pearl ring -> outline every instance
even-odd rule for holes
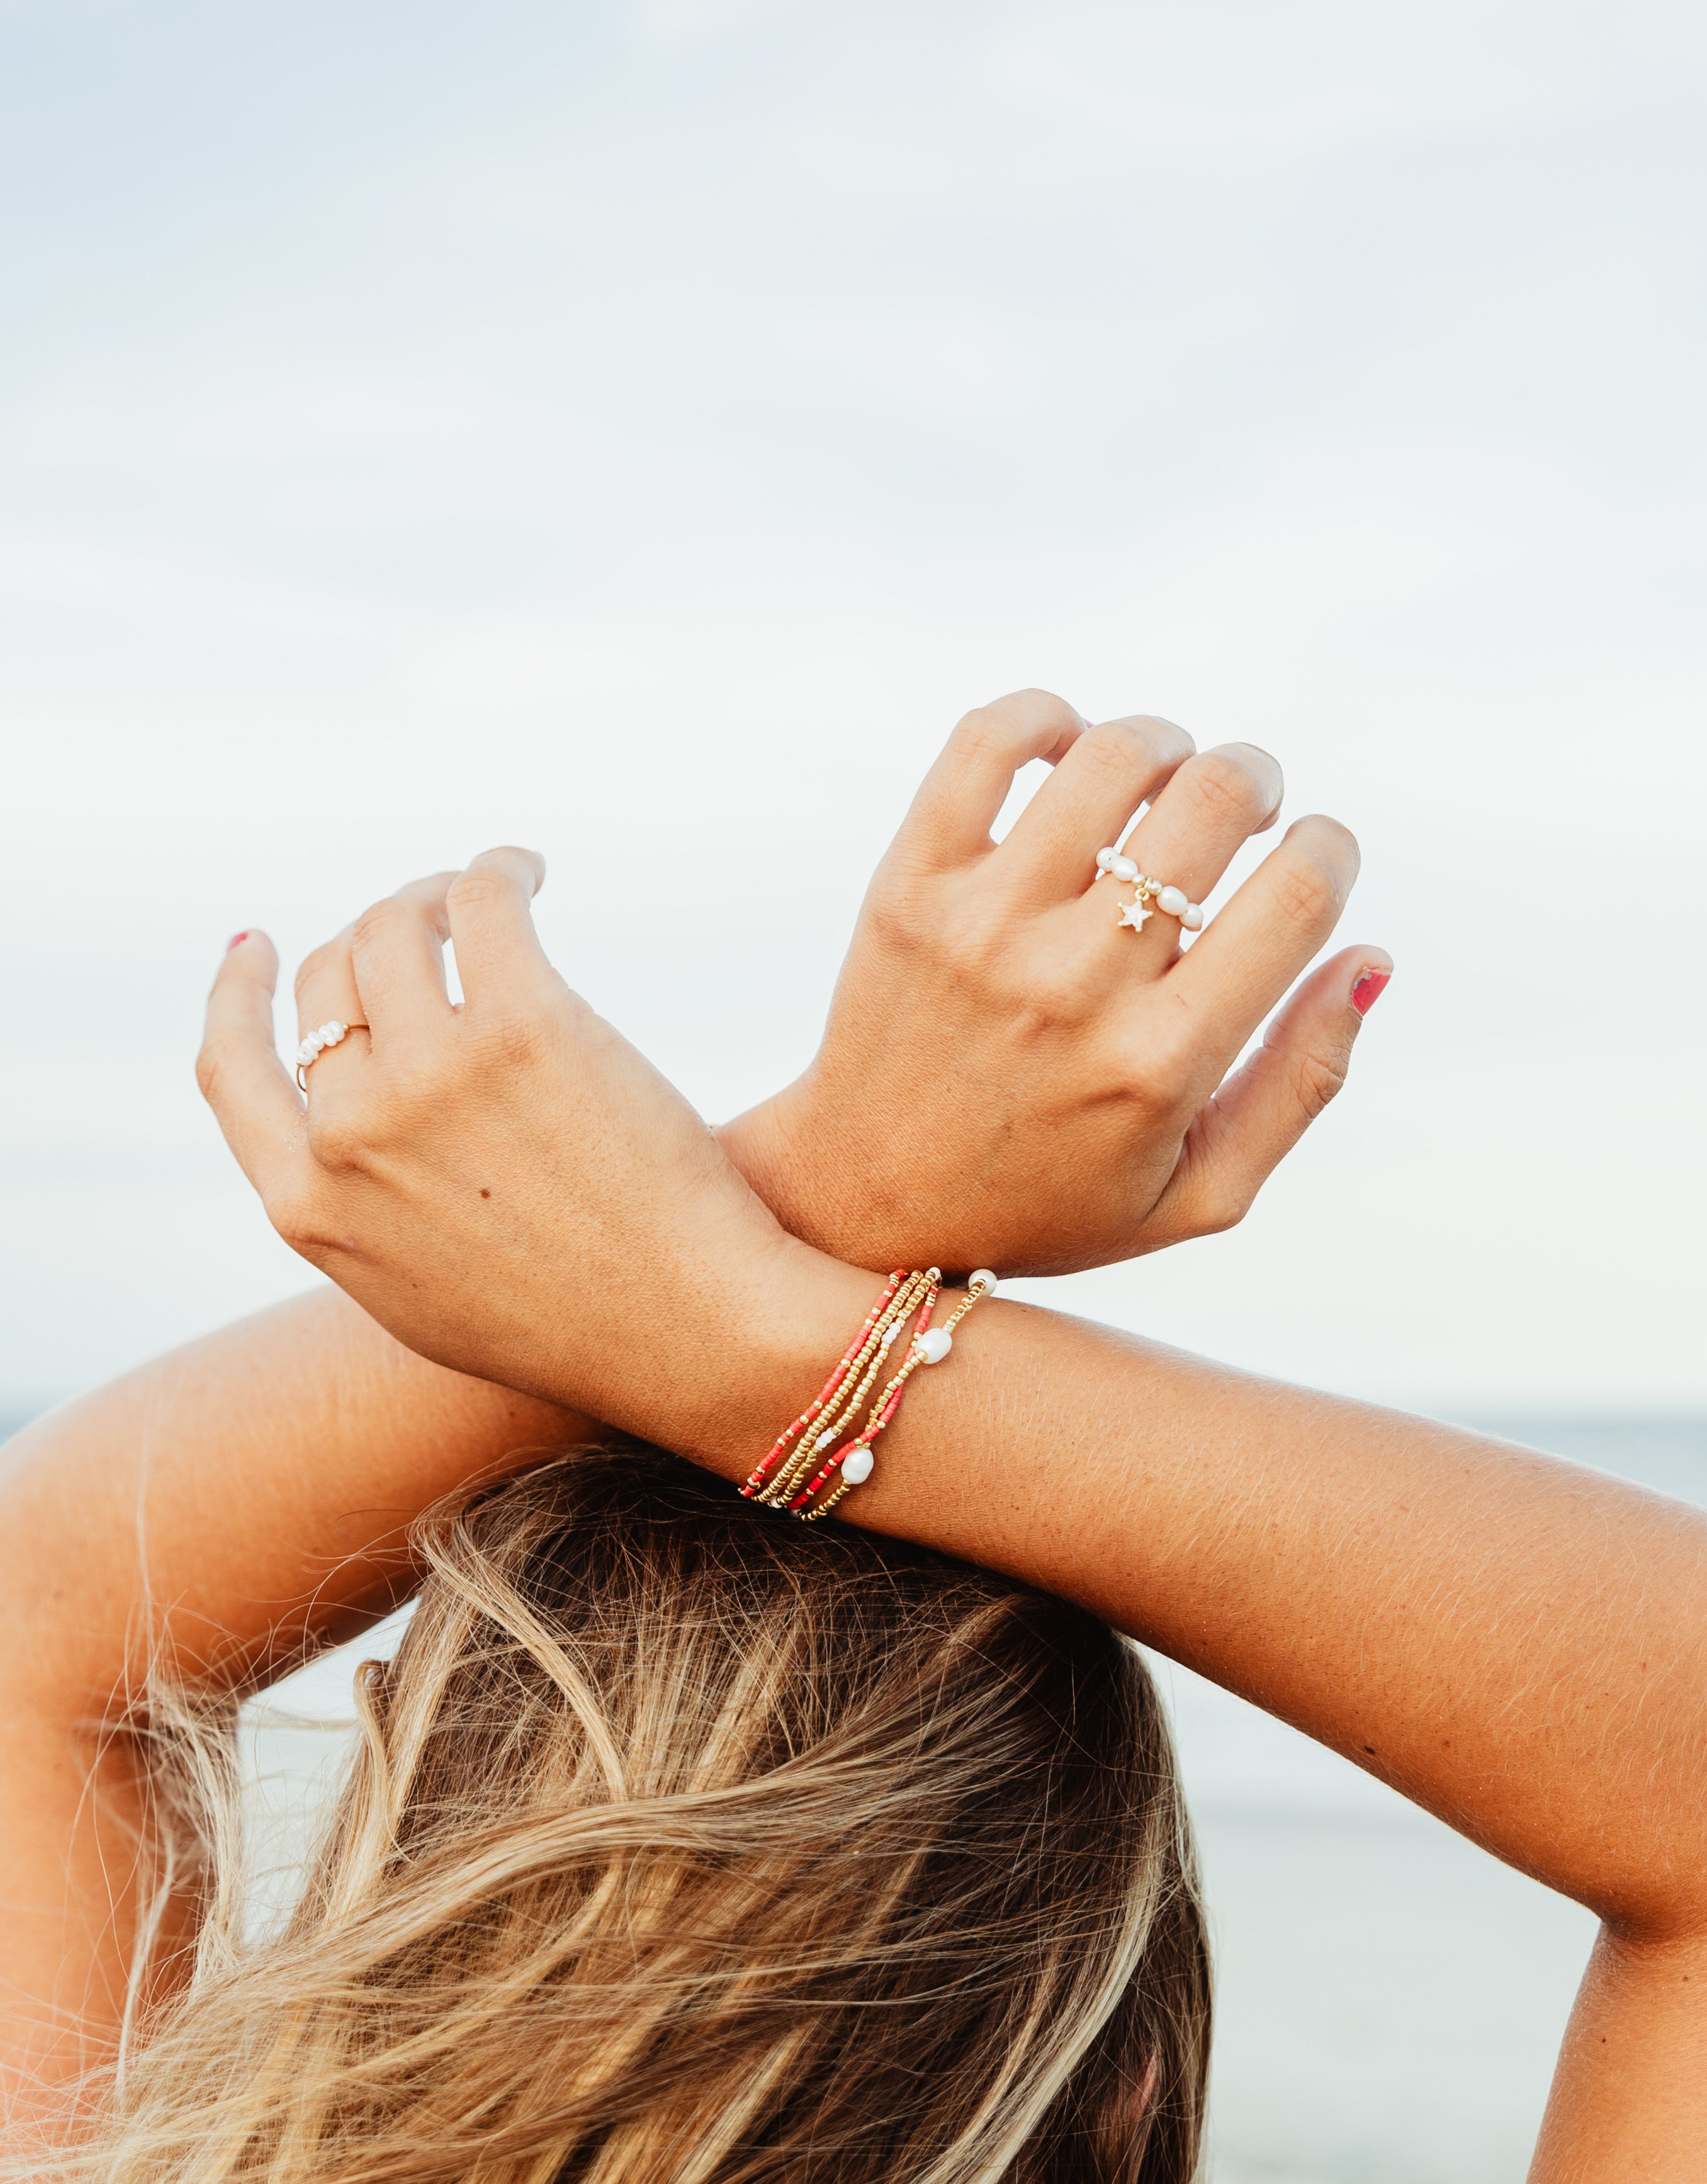
[[[1098,850],[1096,858],[1098,880],[1109,874],[1120,883],[1135,885],[1135,900],[1120,911],[1117,923],[1138,932],[1153,912],[1148,905],[1152,898],[1163,912],[1178,919],[1184,929],[1196,933],[1204,925],[1203,908],[1189,900],[1184,891],[1143,873],[1133,861],[1111,846]]]
[[[365,1024],[327,1021],[303,1039],[296,1053],[296,1077],[299,1089],[306,1093],[305,1071],[319,1056],[322,1051],[340,1044],[350,1030],[369,1028]]]

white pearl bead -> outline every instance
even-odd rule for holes
[[[998,1279],[989,1268],[979,1268],[971,1273],[969,1282],[969,1289],[977,1289],[981,1287],[987,1296],[995,1291],[998,1286]]]
[[[831,1445],[838,1438],[838,1429],[832,1429],[818,1436],[813,1445],[813,1451],[815,1455]]]
[[[904,1316],[892,1323],[884,1332],[880,1343],[880,1349],[886,1351],[905,1332],[907,1320]]]
[[[348,1026],[335,1021],[328,1021],[319,1028],[317,1034],[324,1046],[331,1046],[340,1042],[345,1034]]]
[[[1099,871],[1106,872],[1112,866],[1119,854],[1115,848],[1106,847],[1098,850],[1096,856],[1096,862]]]
[[[1181,922],[1186,929],[1195,932],[1200,929],[1204,924],[1204,914],[1201,907],[1193,904],[1188,905],[1182,914]]]
[[[932,1365],[946,1357],[952,1346],[953,1336],[944,1329],[931,1329],[919,1338],[915,1346],[921,1361],[927,1365]]]
[[[869,1446],[859,1446],[845,1458],[841,1467],[841,1475],[845,1483],[857,1486],[869,1478],[874,1468],[875,1458]]]
[[[1130,883],[1138,878],[1138,868],[1134,861],[1128,857],[1116,855],[1107,869],[1122,883]]]
[[[1157,899],[1159,908],[1165,913],[1176,918],[1182,917],[1189,906],[1189,900],[1183,890],[1173,886],[1165,886],[1159,890]]]

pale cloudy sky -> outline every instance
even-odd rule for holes
[[[566,971],[714,1115],[759,1095],[806,1058],[864,877],[954,716],[1004,688],[1039,681],[1092,713],[1160,710],[1207,741],[1249,735],[1286,762],[1294,810],[1332,810],[1360,833],[1366,873],[1343,934],[1389,944],[1399,974],[1367,1029],[1352,1088],[1240,1233],[1054,1290],[1075,1306],[1293,1378],[1452,1408],[1703,1407],[1703,990],[1707,15],[1666,0],[1444,0],[1428,8],[1291,0],[731,0],[581,6],[0,0],[0,889],[8,941],[0,1022],[0,1412],[48,1400],[309,1279],[266,1229],[198,1106],[189,1072],[203,989],[228,932],[265,923],[292,961],[377,892],[500,838],[533,842],[553,861],[541,922]]]

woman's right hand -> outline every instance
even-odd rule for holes
[[[503,848],[398,890],[306,960],[297,981],[300,1033],[331,1020],[356,1028],[312,1064],[306,1101],[275,1052],[271,1016],[276,957],[264,934],[248,933],[228,952],[211,992],[197,1076],[225,1134],[281,1234],[408,1348],[441,1364],[682,1448],[712,1449],[742,1373],[770,1390],[777,1320],[799,1302],[815,1331],[818,1297],[827,1290],[831,1315],[858,1320],[870,1280],[787,1236],[676,1089],[566,984],[541,949],[529,907],[544,867],[529,851]],[[450,1001],[442,955],[453,945],[464,1000]]]
[[[1226,1072],[1334,930],[1359,868],[1355,841],[1332,819],[1301,819],[1187,951],[1176,921],[1158,911],[1139,932],[1118,924],[1125,889],[1095,878],[1097,850],[1118,842],[1141,805],[1148,806],[1123,844],[1139,868],[1203,899],[1248,838],[1275,822],[1283,783],[1269,755],[1242,743],[1194,755],[1190,737],[1165,721],[1138,716],[1088,727],[1060,699],[1028,690],[970,713],[954,731],[873,880],[837,986],[820,1051],[800,1080],[718,1132],[725,1147],[788,1230],[837,1256],[861,1262],[1047,1274],[1119,1260],[1230,1226],[1343,1082],[1360,1021],[1393,967],[1379,948],[1344,950],[1301,984],[1254,1056],[1229,1080]],[[998,847],[988,832],[1020,766],[1038,758],[1055,768]]]

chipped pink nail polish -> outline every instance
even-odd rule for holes
[[[1389,983],[1393,975],[1392,972],[1371,968],[1364,972],[1354,983],[1351,994],[1352,1004],[1361,1017],[1366,1016]]]
[[[226,944],[225,952],[229,953],[249,937],[247,928],[233,935]]]

